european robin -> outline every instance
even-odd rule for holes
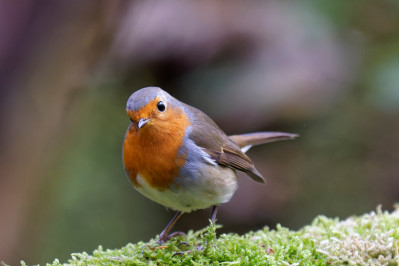
[[[228,136],[218,127],[214,121],[201,111],[176,99],[163,90],[157,87],[147,87],[134,92],[128,99],[126,109],[130,121],[123,145],[123,164],[128,177],[136,189],[143,195],[160,204],[177,211],[175,216],[161,233],[158,242],[162,243],[180,232],[169,235],[171,229],[182,214],[213,206],[211,221],[215,220],[218,206],[229,201],[237,189],[237,183],[236,170],[242,171],[258,183],[265,183],[264,179],[245,152],[253,145],[261,144],[278,140],[293,139],[298,135],[280,132],[260,132],[238,135]]]

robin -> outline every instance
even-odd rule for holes
[[[279,132],[260,132],[238,135],[228,136],[218,127],[214,121],[201,111],[176,99],[159,87],[147,87],[134,92],[128,99],[126,109],[130,121],[123,145],[123,164],[128,177],[135,188],[143,195],[160,204],[177,211],[174,217],[161,233],[158,242],[162,243],[174,236],[183,234],[179,232],[168,234],[183,213],[188,213],[195,210],[213,207],[211,221],[215,222],[218,206],[229,201],[237,189],[237,183],[236,170],[244,172],[256,182],[265,183],[264,179],[245,152],[253,145],[261,144],[279,140],[292,139],[298,135]]]

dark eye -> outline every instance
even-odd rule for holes
[[[164,112],[166,108],[165,104],[161,101],[160,100],[157,104],[157,107],[159,111]]]
[[[130,120],[133,124],[134,122],[132,118],[131,117]]]

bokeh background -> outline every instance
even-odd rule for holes
[[[119,248],[130,242],[145,241],[159,233],[174,213],[143,197],[133,189],[125,176],[121,160],[121,146],[129,120],[125,113],[125,103],[131,93],[142,87],[154,85],[163,88],[179,99],[205,111],[229,134],[266,130],[286,131],[301,134],[299,139],[256,147],[249,152],[259,170],[269,180],[266,186],[256,184],[244,175],[239,175],[240,188],[231,201],[220,209],[217,221],[224,225],[220,232],[245,232],[280,223],[292,229],[297,229],[309,222],[318,214],[342,218],[367,212],[380,204],[390,211],[399,198],[399,2],[395,0],[365,1],[307,1],[300,4],[287,1],[138,1],[21,0],[0,2],[0,260],[13,265],[24,259],[29,264],[50,262],[55,258],[65,261],[72,252],[91,251],[101,245],[105,248]],[[183,216],[176,228],[181,230],[198,229],[207,226],[210,210],[204,210]]]

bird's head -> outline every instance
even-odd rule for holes
[[[178,101],[166,92],[158,87],[146,87],[135,92],[128,98],[126,109],[128,115],[134,128],[139,131],[144,130],[144,128],[156,127],[159,129],[166,126],[171,126],[176,118],[181,112]]]

